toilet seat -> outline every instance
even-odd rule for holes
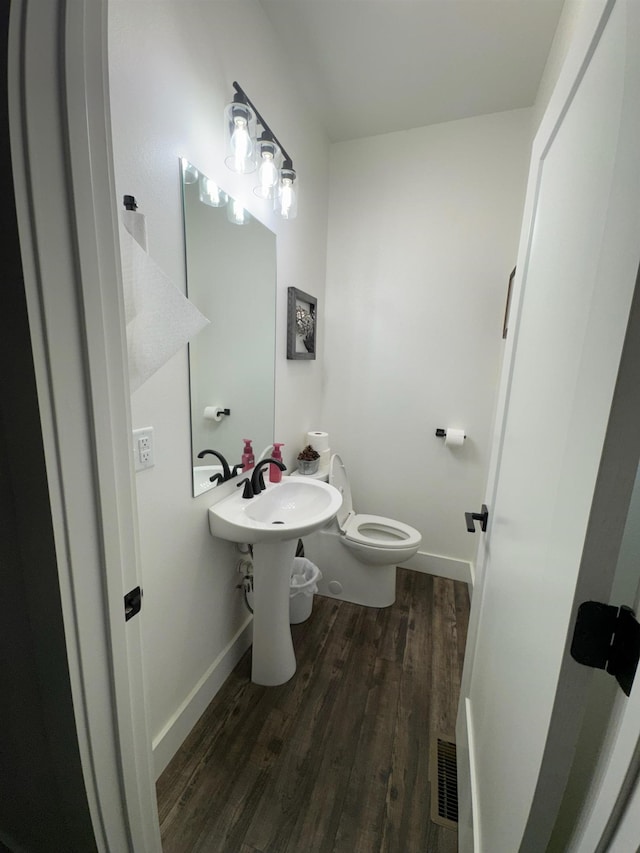
[[[421,534],[415,529],[399,521],[381,516],[354,513],[352,496],[349,482],[344,464],[338,454],[332,454],[329,467],[329,483],[339,490],[343,498],[343,503],[336,516],[337,523],[346,540],[354,545],[383,551],[393,551],[416,550],[421,542]]]
[[[384,550],[415,549],[421,543],[421,534],[415,529],[401,522],[380,516],[365,514],[356,514],[352,513],[346,521],[342,529],[347,540],[362,545]]]

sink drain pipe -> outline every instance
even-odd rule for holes
[[[253,591],[253,564],[251,558],[246,558],[238,561],[237,566],[238,571],[243,574],[241,583],[235,587],[243,590],[243,594],[246,607],[253,614],[253,609],[250,604],[248,598],[248,593]]]
[[[253,548],[251,544],[236,545],[238,551],[242,554],[247,556],[237,562],[237,568],[240,573],[244,573],[241,583],[236,586],[237,589],[242,588],[245,605],[252,615],[254,611],[249,602],[248,597],[249,592],[253,592]],[[304,557],[304,549],[302,539],[299,538],[296,551],[296,557]]]

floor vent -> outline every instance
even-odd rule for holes
[[[430,777],[432,794],[431,799],[431,818],[434,823],[457,830],[458,812],[456,745],[453,739],[438,737],[432,747],[431,752],[431,766]]]

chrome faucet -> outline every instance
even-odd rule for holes
[[[254,496],[258,494],[265,489],[264,479],[262,469],[269,464],[273,464],[280,468],[283,472],[287,470],[286,466],[281,461],[271,458],[267,458],[259,461],[254,467],[251,479],[251,488]]]

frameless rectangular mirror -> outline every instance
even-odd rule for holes
[[[275,389],[276,235],[246,212],[194,166],[181,160],[183,199],[186,272],[188,297],[211,322],[189,344],[192,466],[194,497],[214,486],[208,478],[221,470],[216,457],[197,458],[204,449],[219,450],[232,467],[241,460],[243,439],[252,439],[256,457],[273,442]]]

